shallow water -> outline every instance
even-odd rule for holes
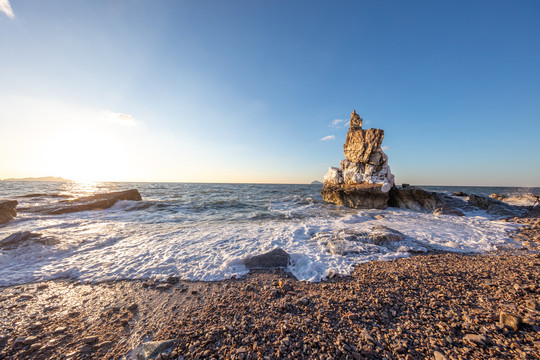
[[[281,247],[291,255],[290,271],[300,280],[319,281],[331,273],[348,274],[355,263],[373,260],[385,260],[408,256],[413,252],[436,250],[460,252],[485,252],[494,250],[499,246],[514,246],[507,233],[515,229],[515,225],[493,220],[481,210],[466,213],[467,217],[438,216],[397,209],[379,210],[356,210],[324,203],[320,195],[321,185],[205,184],[163,183],[98,183],[90,184],[47,182],[0,182],[0,198],[18,199],[19,214],[15,220],[0,228],[0,240],[17,231],[33,231],[50,240],[47,244],[32,242],[14,249],[0,249],[0,286],[66,277],[91,282],[119,279],[161,278],[176,275],[188,280],[218,280],[246,274],[247,270],[241,261],[247,257]],[[351,229],[369,231],[375,225],[383,225],[404,233],[406,237],[402,242],[388,246],[364,246],[362,251],[344,256],[332,254],[316,234]],[[124,190],[137,187],[143,198],[143,202],[121,201],[109,209],[58,215],[42,215],[24,210],[61,201],[63,196],[77,197],[101,192]],[[540,193],[539,189],[498,188],[498,193],[533,192]],[[429,188],[452,193],[457,189],[471,193],[471,188]],[[48,194],[54,196],[17,197],[33,193]],[[482,187],[480,194],[496,192]],[[374,215],[385,215],[378,221]]]

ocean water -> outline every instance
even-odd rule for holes
[[[520,246],[508,236],[518,225],[494,220],[482,210],[466,211],[466,217],[438,216],[398,209],[376,210],[357,210],[325,203],[320,196],[322,185],[205,184],[167,183],[97,183],[89,184],[50,182],[0,182],[0,198],[19,200],[17,218],[0,228],[0,240],[17,231],[30,231],[41,234],[46,243],[29,241],[25,245],[13,248],[0,248],[0,286],[62,278],[91,282],[122,279],[162,279],[172,275],[188,280],[212,281],[248,274],[243,259],[281,247],[291,255],[289,270],[300,280],[319,281],[333,273],[348,274],[356,263],[374,260],[386,260],[409,256],[413,253],[437,250],[460,252],[490,252],[502,247]],[[125,190],[137,187],[143,198],[143,202],[121,201],[109,209],[57,215],[44,215],[30,211],[34,207],[55,203],[64,198],[58,196],[77,197],[102,192]],[[402,232],[407,237],[398,244],[383,246],[360,244],[358,252],[346,255],[332,254],[320,234],[333,234],[347,229],[367,231],[379,224]],[[540,189],[439,187],[424,187],[450,194],[457,190],[486,195],[495,192],[506,194],[527,193],[540,193]],[[41,196],[20,197],[37,193]]]

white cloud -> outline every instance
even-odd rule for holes
[[[133,117],[132,115],[128,114],[112,112],[113,111],[105,111],[105,116],[107,120],[116,123],[126,125],[137,125],[138,123]]]
[[[335,139],[335,135],[328,135],[330,136],[326,136],[320,139],[320,141],[327,141]]]
[[[389,149],[389,147],[387,146],[383,146],[381,149],[384,151]]]
[[[11,7],[9,0],[0,0],[0,12],[2,12],[6,15],[11,18],[14,18],[15,16]]]
[[[334,119],[330,124],[329,126],[332,127],[336,127],[334,128],[340,127],[340,124],[344,122],[346,122],[346,120],[340,119]]]

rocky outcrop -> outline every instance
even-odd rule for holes
[[[142,197],[137,189],[132,189],[124,191],[105,193],[69,200],[60,201],[58,204],[51,207],[33,209],[34,212],[41,212],[48,215],[55,215],[74,212],[93,210],[106,209],[112,206],[117,202],[121,200],[141,201]]]
[[[325,201],[354,208],[374,208],[383,209],[387,207],[389,192],[394,183],[394,178],[388,165],[388,158],[381,148],[382,141],[384,136],[384,131],[380,129],[362,129],[362,119],[354,110],[351,115],[350,126],[344,146],[344,154],[346,159],[341,161],[341,167],[330,167],[324,178],[324,185],[321,194]]]
[[[407,186],[401,188],[393,187],[390,192],[389,206],[412,210],[420,212],[432,212],[438,208],[445,206],[445,203],[437,193],[427,191],[417,187],[411,186]]]
[[[486,197],[472,194],[467,198],[468,203],[478,208],[486,210],[488,214],[504,217],[513,216],[520,216],[525,211],[514,206],[509,205],[499,200],[490,197]]]
[[[0,200],[0,224],[4,224],[8,222],[14,218],[17,214],[16,209],[15,209],[18,203],[16,200]]]
[[[287,267],[290,261],[290,256],[287,252],[280,248],[277,248],[269,252],[259,255],[253,256],[249,258],[244,261],[245,266],[249,269],[272,269],[281,267],[283,268]]]

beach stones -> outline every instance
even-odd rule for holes
[[[290,261],[290,256],[287,252],[280,248],[277,248],[269,252],[263,254],[250,257],[243,261],[245,265],[248,269],[264,269],[283,268],[287,267]]]
[[[16,200],[0,200],[0,224],[4,224],[12,220],[17,214],[16,210],[15,209],[18,203]]]
[[[344,153],[346,160],[341,161],[341,167],[330,167],[324,178],[324,184],[321,194],[324,201],[354,208],[369,208],[386,209],[389,197],[388,193],[394,184],[394,178],[388,165],[388,158],[381,148],[382,141],[384,137],[384,131],[380,129],[362,129],[362,119],[354,110],[351,115],[350,126],[344,146]]]

